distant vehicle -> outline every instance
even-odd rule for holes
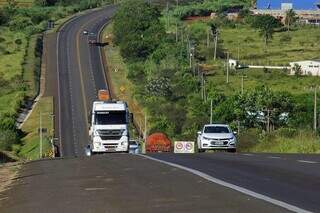
[[[140,153],[139,152],[139,143],[135,140],[130,140],[129,143],[129,153],[136,154]]]
[[[88,42],[90,45],[94,45],[97,44],[97,35],[94,33],[90,32],[88,35]]]
[[[92,112],[89,119],[90,121],[90,127],[89,132],[90,140],[88,145],[85,150],[86,155],[89,156],[95,153],[118,152],[129,152],[129,124],[130,116],[127,104],[122,101],[116,101],[110,100],[108,90],[99,90],[99,101],[93,101]]]
[[[197,143],[199,152],[203,152],[207,150],[226,150],[230,152],[236,152],[236,147],[237,141],[236,136],[236,132],[232,132],[230,127],[228,125],[224,124],[208,124],[203,127],[203,130],[198,132],[198,134]]]
[[[88,31],[86,30],[84,30],[83,33],[83,35],[88,35]]]

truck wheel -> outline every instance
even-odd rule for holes
[[[198,152],[201,153],[205,152],[205,150],[203,149],[198,149]]]
[[[89,145],[85,147],[85,155],[88,157],[92,156],[93,154],[91,150],[91,149],[90,145]]]

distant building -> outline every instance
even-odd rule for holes
[[[305,60],[307,61],[303,61],[291,62],[290,64],[291,70],[291,74],[294,75],[296,71],[295,68],[297,65],[299,66],[301,70],[301,74],[304,75],[320,76],[320,60]]]
[[[299,22],[307,24],[311,24],[320,25],[320,0],[265,0],[257,0],[256,9],[251,10],[256,15],[267,14],[273,16],[278,19],[284,22],[287,10],[294,9],[294,10],[299,18]]]
[[[318,6],[320,2],[320,0],[257,0],[256,7],[256,9],[260,9],[263,10],[267,9],[272,10],[290,9],[299,10],[314,10],[319,9]]]

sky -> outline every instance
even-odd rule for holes
[[[281,3],[293,3],[294,10],[295,9],[312,9],[312,10],[316,9],[314,5],[316,3],[320,3],[320,0],[257,0],[257,8],[260,9],[266,9],[268,6],[269,2],[271,2],[271,9],[280,9],[281,7]]]

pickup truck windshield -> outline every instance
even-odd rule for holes
[[[126,111],[99,111],[95,113],[95,124],[98,125],[104,125],[121,124],[126,124],[127,122],[126,115]]]
[[[230,133],[229,129],[227,127],[223,126],[207,126],[209,127],[205,127],[204,132],[205,133]]]

